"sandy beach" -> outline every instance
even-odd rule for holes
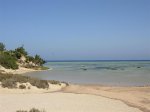
[[[149,86],[145,87],[113,87],[107,86],[91,85],[70,85],[70,86],[66,88],[65,87],[63,91],[69,93],[86,94],[91,94],[104,97],[107,98],[118,100],[123,102],[129,106],[137,108],[144,112],[150,112],[150,88]]]
[[[16,110],[21,110],[19,109],[28,110],[34,107],[39,109],[42,110],[44,109],[47,112],[102,112],[143,112],[139,110],[139,109],[127,106],[127,105],[120,101],[115,100],[99,96],[92,95],[82,94],[64,93],[59,92],[55,93],[51,93],[37,94],[31,93],[33,94],[1,94],[0,97],[0,108],[2,112],[16,112]]]
[[[37,108],[41,110],[43,109],[47,112],[98,112],[102,111],[103,112],[149,112],[150,110],[150,87],[111,87],[92,85],[71,85],[67,87],[56,85],[51,85],[51,89],[47,90],[41,89],[37,89],[33,88],[30,90],[9,89],[5,88],[0,88],[0,109],[4,112],[16,112],[16,110],[25,109],[23,110],[28,110],[32,108]]]

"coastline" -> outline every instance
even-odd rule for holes
[[[31,98],[26,101],[33,102],[36,106],[38,108],[43,108],[37,104],[39,103],[34,101],[32,98],[33,96],[35,100],[38,100],[42,98],[46,99],[41,103],[45,104],[46,102],[46,106],[49,106],[48,102],[50,101],[49,98],[53,98],[53,100],[59,99],[59,101],[54,102],[56,103],[50,105],[56,106],[56,104],[61,106],[63,111],[61,112],[65,112],[66,109],[75,110],[78,112],[79,108],[79,106],[77,110],[72,107],[75,103],[79,103],[75,105],[81,106],[80,105],[86,106],[91,105],[90,109],[94,108],[91,106],[95,106],[103,101],[104,102],[102,103],[111,108],[111,106],[110,102],[114,102],[114,105],[118,105],[119,106],[115,106],[114,110],[107,111],[109,109],[103,110],[101,107],[94,111],[95,112],[101,111],[105,112],[120,112],[116,110],[118,109],[118,107],[122,109],[123,111],[121,112],[133,112],[134,109],[134,112],[149,112],[150,110],[150,88],[149,86],[145,87],[120,87],[92,85],[75,85],[71,84],[68,86],[64,86],[60,87],[59,85],[51,85],[51,86],[49,90],[39,89],[24,90],[14,89],[9,89],[5,88],[5,89],[0,88],[0,99],[5,99],[8,106],[9,106],[11,105],[11,101],[15,100],[15,97],[18,97],[20,101],[24,101],[29,95]],[[87,105],[85,101],[89,98],[95,101],[98,104],[92,105],[93,102],[87,102]],[[70,100],[68,101],[67,99],[68,95],[70,99],[75,100],[79,97],[79,100],[74,102],[70,102]],[[29,106],[27,102],[23,103],[20,108],[22,109],[23,106]],[[52,107],[52,110],[47,109],[47,107],[42,107],[50,111],[54,110],[53,109]],[[69,108],[68,107],[69,104],[72,103]],[[64,106],[64,101],[66,104],[66,106]],[[18,110],[20,105],[18,103]],[[123,107],[126,105],[128,107]],[[34,97],[37,96],[39,97]],[[10,111],[5,111],[8,112]]]
[[[51,84],[49,89],[40,89],[33,87],[29,90],[19,89],[12,89],[4,88],[0,87],[0,97],[1,101],[5,100],[8,106],[11,106],[12,104],[8,102],[13,102],[15,101],[15,97],[19,97],[19,100],[22,101],[26,100],[29,95],[32,99],[28,99],[29,102],[33,102],[33,104],[37,105],[38,109],[40,107],[36,101],[35,103],[32,97],[38,100],[42,98],[46,99],[42,102],[47,103],[46,106],[49,106],[48,102],[51,100],[47,100],[46,97],[50,97],[53,96],[53,99],[57,99],[60,95],[61,96],[59,100],[63,99],[65,100],[58,102],[60,101],[55,102],[54,107],[57,105],[61,105],[62,107],[63,112],[65,112],[66,108],[68,108],[68,105],[67,107],[63,107],[63,102],[67,102],[66,106],[67,105],[71,104],[69,103],[71,102],[66,99],[69,95],[72,100],[75,100],[76,98],[80,98],[84,100],[85,101],[89,98],[94,99],[94,101],[99,103],[93,105],[92,103],[94,102],[88,102],[88,106],[89,105],[97,106],[97,104],[102,103],[111,108],[112,108],[110,103],[109,105],[109,102],[114,102],[114,105],[119,105],[119,108],[126,112],[132,112],[134,109],[134,112],[149,112],[150,110],[150,86],[136,87],[129,87],[113,86],[95,85],[91,85],[71,84],[68,86]],[[15,71],[19,74],[30,72],[42,71],[43,70],[38,70],[28,69],[24,68],[26,69],[22,69],[18,70],[21,72]],[[80,99],[76,102],[80,103],[78,105],[78,110],[80,106],[81,105],[87,105],[86,102],[81,102]],[[21,107],[18,103],[18,109],[23,108],[23,106],[27,106],[28,108],[28,102],[24,103],[22,103]],[[96,112],[101,111],[105,112],[106,111],[101,108],[96,107],[98,109],[94,111]],[[114,110],[107,111],[110,112],[119,112],[115,109],[118,109],[118,106],[115,106]],[[72,104],[69,109],[74,111],[73,105],[74,104]],[[12,110],[6,111],[5,111],[5,108],[0,107],[0,108],[4,109],[3,112],[8,112]],[[85,107],[84,110],[89,107]],[[34,97],[36,95],[39,97]],[[50,111],[52,110],[46,109]],[[86,111],[88,112],[88,108]],[[23,97],[20,96],[24,95],[23,96]],[[126,107],[123,106],[127,105],[126,106]],[[92,107],[89,108],[92,109]],[[96,99],[98,98],[99,100]],[[16,108],[15,106],[14,109]]]
[[[1,73],[6,74],[23,74],[31,72],[36,72],[40,71],[51,70],[51,68],[47,69],[43,70],[45,69],[33,69],[22,67],[18,67],[20,68],[16,70],[8,69],[3,68],[5,67],[0,66],[0,69]]]

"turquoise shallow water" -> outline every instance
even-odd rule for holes
[[[107,85],[126,86],[137,86],[150,85],[150,61],[91,61],[83,62],[80,61],[76,62],[48,62],[44,65],[53,69],[51,70],[39,72],[35,72],[24,74],[29,76],[36,77],[41,79],[56,80],[65,81],[73,83],[86,84],[96,84]]]

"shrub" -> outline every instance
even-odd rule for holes
[[[29,82],[32,86],[36,86],[38,88],[42,88],[44,89],[49,88],[49,84],[48,83],[54,84],[58,84],[62,83],[59,81],[51,80],[46,81],[48,80],[41,80],[36,78],[32,78],[28,76],[25,76],[13,74],[4,74],[0,73],[0,82],[2,82],[2,87],[15,88],[16,88],[16,84],[17,82],[21,83],[25,83]],[[23,85],[23,84],[19,86],[20,89],[24,89],[26,88],[25,85]],[[61,82],[63,83],[64,83],[68,86],[69,84],[67,82]],[[29,87],[28,89],[30,89]]]
[[[32,108],[32,110],[31,108],[29,112],[41,112],[41,111],[35,108]]]
[[[5,53],[1,53],[0,56],[0,65],[1,65],[7,69],[18,69],[18,64],[17,66],[16,59],[15,58]]]
[[[20,86],[19,84],[19,89],[26,89],[26,86],[22,84]]]
[[[5,46],[1,41],[0,43],[0,51],[4,51],[5,50]]]
[[[43,88],[44,89],[49,87],[48,81],[45,80],[33,79],[31,81],[30,79],[30,84],[37,87],[38,88]]]
[[[21,83],[25,83],[29,82],[32,86],[36,86],[38,88],[43,88],[44,89],[49,87],[48,81],[44,80],[40,80],[40,79],[33,78],[26,76],[11,74],[7,74],[3,75],[5,74],[0,74],[0,81],[2,81],[2,86],[5,87],[12,88],[16,88],[16,84],[17,82]]]
[[[52,84],[60,84],[60,81],[51,80],[47,81]]]
[[[39,55],[35,55],[34,59],[34,63],[39,65],[40,66],[44,64],[45,62]]]
[[[16,88],[16,83],[14,79],[5,79],[7,80],[2,80],[2,84],[1,82],[2,86],[3,87],[6,88],[4,87],[12,88]]]
[[[21,47],[19,47],[15,49],[16,53],[20,53],[22,55],[27,56],[28,53],[27,52],[22,45]]]

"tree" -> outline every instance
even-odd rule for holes
[[[0,43],[0,51],[4,51],[5,50],[5,46],[1,41]]]
[[[46,62],[40,57],[40,56],[36,54],[34,58],[34,63],[39,65],[40,66]]]
[[[26,50],[25,50],[23,46],[19,47],[15,49],[15,54],[17,59],[20,59],[22,55],[27,56],[28,54]]]
[[[34,62],[34,57],[30,56],[27,56],[26,58],[26,62]]]

